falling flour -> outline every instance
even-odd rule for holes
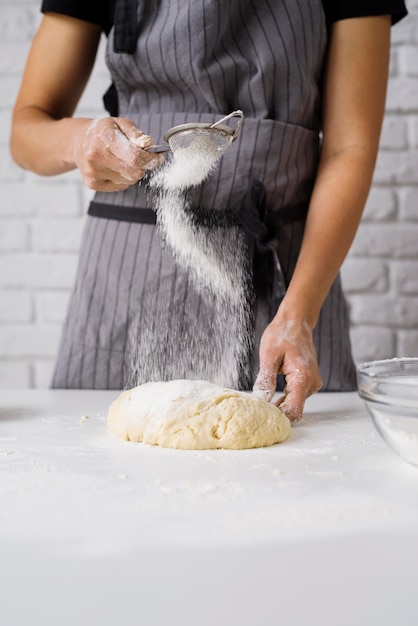
[[[196,137],[189,145],[176,147],[173,154],[173,159],[164,167],[158,170],[154,175],[152,179],[151,186],[155,188],[162,188],[166,191],[170,190],[181,191],[200,184],[213,172],[220,158],[220,153],[217,145],[212,139],[210,135],[200,132]]]
[[[143,303],[140,323],[132,335],[127,385],[131,387],[150,381],[180,379],[202,379],[220,385],[236,389],[249,386],[248,365],[252,348],[251,318],[252,314],[248,296],[248,282],[244,236],[237,224],[219,225],[219,221],[200,223],[188,199],[187,190],[205,181],[217,166],[221,155],[216,144],[208,134],[199,134],[188,146],[175,148],[171,158],[161,167],[150,175],[149,186],[157,216],[157,225],[164,244],[170,248],[178,265],[183,269],[210,313],[203,320],[197,310],[189,314],[185,325],[182,317],[172,310],[172,316],[167,324],[167,308],[170,304],[170,293],[158,293],[159,302]]]

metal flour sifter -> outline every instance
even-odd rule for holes
[[[221,157],[236,138],[239,129],[244,119],[244,113],[240,110],[236,110],[224,117],[214,123],[210,122],[198,123],[200,122],[182,124],[171,128],[165,132],[164,136],[165,144],[155,145],[145,149],[149,152],[162,153],[171,151],[174,153],[179,150],[186,149],[197,139],[202,138],[210,142],[211,146]],[[224,123],[232,118],[239,118],[235,128]]]

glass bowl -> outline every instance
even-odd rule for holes
[[[364,363],[357,367],[358,394],[363,400],[379,433],[392,449],[405,460],[414,465],[418,465],[418,358],[395,358],[391,359]]]

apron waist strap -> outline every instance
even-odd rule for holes
[[[224,210],[217,210],[194,208],[190,210],[193,221],[196,225],[208,227],[230,227],[240,225],[251,236],[259,242],[271,238],[280,226],[304,219],[306,217],[308,206],[306,202],[286,207],[265,216],[265,202],[264,187],[258,181],[254,181],[248,192],[240,212]],[[150,224],[156,224],[156,214],[153,209],[109,204],[91,201],[88,210],[90,216],[127,222]]]
[[[258,242],[262,243],[275,238],[277,231],[281,226],[305,219],[307,215],[309,205],[307,201],[284,207],[276,211],[269,212],[266,203],[266,194],[264,184],[260,181],[256,180],[252,180],[248,186],[240,212],[236,214],[243,229]]]
[[[274,315],[286,290],[286,284],[278,256],[277,245],[277,233],[281,226],[306,219],[308,202],[301,203],[286,207],[274,212],[267,213],[265,187],[259,180],[252,180],[249,185],[241,208],[239,212],[225,210],[197,209],[190,209],[190,215],[195,225],[212,228],[220,227],[224,228],[240,226],[246,233],[248,253],[252,259],[253,275],[253,283],[256,294],[264,298],[269,304],[270,318]],[[157,223],[155,211],[150,208],[142,208],[108,204],[92,201],[87,212],[91,216],[113,220],[154,225]]]
[[[119,221],[152,224],[156,225],[156,215],[155,211],[149,208],[144,208],[130,207],[119,205],[113,205],[91,201],[88,210],[88,215],[96,217]]]
[[[144,1],[138,4],[137,0],[116,0],[114,12],[114,52],[121,53],[134,54],[136,50],[138,36],[137,27],[142,18],[144,10]]]
[[[248,186],[239,218],[242,226],[247,234],[248,250],[253,262],[253,285],[257,296],[262,298],[267,303],[269,320],[274,316],[285,294],[287,287],[278,254],[278,232],[281,226],[304,220],[307,214],[309,205],[308,201],[286,207],[274,212],[269,213],[267,209],[265,188],[262,182],[253,179]]]

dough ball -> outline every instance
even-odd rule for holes
[[[167,382],[149,382],[124,392],[111,404],[108,414],[108,426],[115,435],[126,440],[142,442],[163,447],[187,449],[242,449],[268,446],[287,440],[291,430],[290,421],[275,405],[267,403],[251,394],[220,387],[204,381],[175,380]]]

